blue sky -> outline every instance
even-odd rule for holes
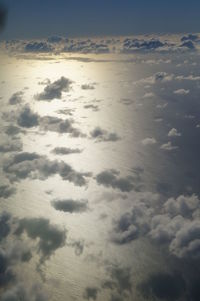
[[[3,34],[5,38],[37,38],[53,35],[78,36],[113,35],[124,35],[144,33],[177,32],[198,32],[200,24],[199,12],[200,8],[200,1],[196,0],[185,1],[173,0],[103,0],[99,1],[91,0],[76,0],[72,1],[64,0],[28,0],[3,0],[7,5],[9,10],[7,26]]]

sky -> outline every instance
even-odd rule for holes
[[[8,18],[7,27],[3,35],[5,39],[26,38],[38,38],[50,36],[55,34],[73,37],[88,36],[121,35],[127,35],[143,33],[154,33],[167,32],[171,33],[178,32],[197,32],[200,25],[199,13],[200,5],[199,0],[193,0],[189,1],[185,0],[173,0],[163,1],[155,0],[107,0],[97,1],[87,0],[83,1],[79,0],[74,1],[62,0],[55,1],[51,0],[38,1],[40,0],[31,1],[21,0],[17,1],[13,0],[7,0],[3,2],[7,5],[9,11]]]

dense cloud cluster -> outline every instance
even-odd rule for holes
[[[154,241],[160,245],[168,245],[170,253],[180,258],[190,258],[194,259],[199,258],[200,236],[200,224],[199,220],[200,212],[200,200],[196,195],[188,196],[181,195],[177,198],[169,198],[164,204],[164,206],[159,206],[155,198],[148,199],[148,198],[137,201],[132,208],[131,212],[126,213],[120,217],[120,218],[115,224],[115,228],[113,234],[113,240],[118,243],[123,244],[130,242],[140,236],[147,235]]]
[[[77,172],[69,165],[62,161],[52,160],[51,162],[47,157],[34,153],[23,152],[18,154],[11,156],[4,164],[3,168],[5,173],[11,181],[18,181],[22,179],[29,178],[33,178],[46,179],[51,176],[59,174],[62,179],[73,183],[78,186],[82,186],[86,184],[85,176],[89,175],[88,174]]]

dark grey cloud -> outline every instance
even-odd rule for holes
[[[46,100],[50,101],[56,98],[60,100],[62,96],[62,92],[65,91],[65,92],[69,91],[72,82],[68,79],[63,76],[61,78],[57,80],[52,83],[48,84],[44,89],[44,91],[34,96],[38,100]]]
[[[146,298],[152,298],[156,297],[156,299],[168,300],[172,301],[181,299],[181,297],[183,297],[185,290],[185,282],[181,275],[176,275],[164,273],[157,273],[159,274],[154,274],[150,275],[148,279],[138,286],[138,288],[143,296]]]
[[[85,200],[78,200],[66,199],[64,200],[58,200],[52,201],[52,205],[56,210],[71,213],[81,213],[86,211],[87,209],[88,211],[88,202]]]
[[[12,195],[15,194],[16,190],[15,188],[10,186],[11,185],[0,185],[0,198],[8,198]]]
[[[134,39],[126,38],[123,43],[123,47],[122,51],[125,53],[129,53],[133,52],[137,50],[152,50],[166,46],[166,43],[161,42],[159,39],[143,40],[144,39],[138,40],[140,39]]]
[[[62,155],[77,154],[82,152],[82,150],[77,148],[72,149],[74,148],[61,147],[57,147],[53,149],[52,152],[53,153],[58,155]]]
[[[99,289],[96,287],[87,287],[85,290],[84,294],[83,292],[83,298],[87,300],[96,300],[97,298],[98,293]]]
[[[24,92],[23,94],[23,91],[19,91],[15,93],[10,97],[9,102],[9,104],[13,105],[20,104],[23,100],[22,95],[23,97]]]
[[[20,140],[16,139],[14,141],[14,139],[12,140],[8,140],[3,143],[0,144],[0,153],[15,152],[21,151],[23,147],[22,142]]]
[[[128,192],[132,190],[138,186],[136,185],[135,187],[134,182],[134,177],[132,176],[120,177],[119,172],[115,170],[111,169],[112,170],[106,170],[100,173],[96,176],[96,179],[97,183],[106,187],[111,187],[115,189],[118,189],[124,192]]]
[[[38,243],[38,251],[41,255],[41,257],[40,261],[43,262],[48,259],[54,254],[56,250],[64,246],[65,245],[66,237],[66,230],[58,228],[56,225],[51,224],[49,220],[44,218],[25,218],[20,220],[19,221],[18,226],[15,232],[15,235],[20,236],[25,232],[28,236],[30,238],[34,240],[39,240]]]
[[[47,41],[47,42],[52,43],[59,43],[63,41],[63,37],[57,36],[52,36],[48,38]]]
[[[32,112],[31,108],[27,105],[20,111],[18,118],[17,119],[17,124],[22,127],[29,128],[33,127],[38,126],[39,122],[39,115],[36,113]]]
[[[194,50],[195,48],[195,46],[193,42],[191,41],[187,41],[183,42],[180,46],[180,47],[184,47],[190,49],[190,50]]]
[[[105,141],[109,142],[110,141],[114,142],[120,139],[120,138],[117,134],[113,132],[109,133],[109,132],[99,127],[96,127],[95,129],[91,131],[90,135],[92,136],[90,137],[96,140],[96,142],[101,142]]]
[[[11,218],[11,215],[7,212],[2,212],[0,216],[0,241],[1,241],[6,237],[8,236],[11,230],[10,222]],[[1,268],[1,264],[0,266]]]
[[[4,171],[11,181],[18,181],[22,179],[29,178],[33,178],[46,179],[51,176],[58,174],[60,175],[62,179],[73,183],[78,186],[82,186],[86,184],[85,176],[89,176],[91,174],[77,172],[69,165],[62,161],[58,161],[56,160],[50,161],[47,157],[33,153],[22,152],[22,153],[12,156],[5,162],[3,167]]]
[[[199,39],[199,36],[195,34],[188,34],[187,36],[183,36],[181,39],[182,42],[189,41],[187,40],[195,41]]]
[[[34,41],[36,42],[31,42],[26,44],[24,47],[24,51],[27,52],[33,52],[40,53],[51,52],[53,51],[53,47],[48,43],[44,42],[39,42],[41,41],[38,42]]]
[[[8,125],[10,126],[5,127],[5,133],[10,136],[15,136],[22,132],[23,132],[19,127],[12,125]]]

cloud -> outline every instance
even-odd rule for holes
[[[78,186],[82,186],[86,184],[85,176],[87,176],[90,174],[76,172],[71,166],[62,161],[55,160],[51,161],[46,157],[35,153],[22,152],[22,153],[11,156],[4,164],[3,170],[7,175],[11,181],[18,181],[27,177],[32,178],[38,178],[44,180],[51,176],[58,174],[60,175],[62,179],[73,183]]]
[[[15,194],[16,190],[14,187],[10,187],[9,185],[0,185],[0,198],[8,198],[12,195]]]
[[[0,241],[1,241],[6,237],[8,236],[11,230],[10,222],[11,218],[11,215],[7,212],[2,212],[0,215]],[[1,272],[1,263],[0,265],[0,274]],[[2,256],[2,253],[1,254]]]
[[[170,151],[178,149],[178,146],[173,146],[170,140],[169,142],[165,143],[160,146],[160,149],[168,151]]]
[[[65,245],[66,237],[66,230],[60,229],[55,225],[51,224],[49,220],[44,218],[26,218],[19,220],[18,226],[15,232],[15,235],[20,236],[25,232],[28,236],[30,238],[34,240],[38,240],[38,251],[41,255],[41,257],[40,261],[43,262],[48,259],[54,254],[57,249],[62,247]]]
[[[147,145],[152,145],[157,143],[156,139],[151,137],[150,139],[149,137],[144,139],[141,141],[142,144],[146,146]]]
[[[181,135],[182,134],[178,132],[176,128],[172,128],[168,133],[168,136],[171,137],[180,137]]]
[[[83,84],[82,86],[81,84],[81,89],[86,90],[91,90],[95,89],[94,85],[90,84]]]
[[[66,155],[80,153],[82,152],[82,150],[77,148],[72,149],[72,148],[61,147],[57,147],[53,149],[52,152],[53,153],[59,155]]]
[[[36,113],[32,112],[29,106],[27,104],[21,111],[18,116],[17,121],[18,125],[22,127],[29,128],[33,127],[38,126],[39,122],[39,115]]]
[[[14,138],[12,142],[12,140],[8,140],[3,143],[0,144],[0,153],[3,152],[1,153],[14,152],[21,151],[23,147],[22,142],[20,140],[16,139],[14,141]]]
[[[14,105],[19,104],[23,101],[22,97],[24,93],[22,92],[24,91],[20,91],[15,93],[10,97],[9,102],[9,104]]]
[[[97,110],[98,112],[99,108],[97,105],[89,104],[88,105],[84,105],[84,108],[87,109],[91,109],[96,112]]]
[[[44,131],[49,131],[61,133],[68,133],[75,137],[85,136],[79,129],[72,127],[73,121],[72,119],[62,119],[57,117],[49,116],[43,116],[45,117],[40,117],[39,120],[40,129]]]
[[[136,52],[134,51],[140,50],[149,51],[164,47],[166,44],[162,42],[158,39],[144,40],[145,39],[138,40],[140,39],[134,39],[126,38],[123,43],[123,47],[122,52],[127,53]]]
[[[183,89],[180,89],[176,90],[172,93],[179,95],[185,95],[189,94],[190,90],[188,89],[189,90]]]
[[[83,294],[83,298],[89,300],[96,300],[97,298],[98,293],[99,289],[95,287],[87,287],[84,292]]]
[[[96,141],[97,142],[110,141],[114,142],[120,139],[120,138],[117,134],[113,132],[109,133],[109,132],[99,127],[96,127],[95,129],[90,132],[91,138],[95,139]]]
[[[152,295],[156,297],[156,299],[171,300],[176,300],[180,299],[183,295],[185,291],[185,287],[186,285],[184,279],[179,275],[174,274],[176,275],[165,273],[159,273],[155,274],[151,274],[148,279],[139,285],[138,288],[143,296],[145,297],[143,298],[152,298]]]
[[[195,48],[195,46],[193,42],[191,41],[187,41],[183,42],[180,46],[180,47],[184,47],[190,49],[190,50],[194,50]]]
[[[75,41],[75,40],[68,41],[67,45],[65,45],[61,51],[64,52],[73,52],[90,53],[109,53],[110,50],[109,49],[108,45],[101,43],[95,42],[97,41],[92,41],[89,39],[87,40],[79,40]]]
[[[38,100],[46,100],[50,101],[56,98],[60,100],[62,96],[62,92],[65,91],[65,92],[69,91],[71,83],[72,83],[71,80],[68,79],[63,76],[61,78],[57,80],[52,83],[48,84],[44,89],[44,91],[34,96]]]
[[[40,42],[34,41],[36,42],[31,42],[26,44],[24,47],[24,51],[27,52],[34,52],[39,53],[52,52],[53,50],[52,46],[49,44],[45,42]]]
[[[120,177],[118,171],[112,169],[110,170],[106,170],[100,173],[96,176],[96,179],[97,183],[106,187],[111,187],[114,189],[118,189],[124,192],[128,192],[136,188],[138,183],[135,184],[134,181],[134,177],[132,176]]]
[[[183,36],[181,39],[182,42],[190,40],[193,41],[199,40],[197,39],[199,38],[198,35],[194,34],[188,34],[187,36]]]
[[[52,201],[52,205],[56,210],[71,213],[80,213],[84,212],[88,210],[88,202],[84,200],[78,200],[67,199],[63,200],[58,200]]]

